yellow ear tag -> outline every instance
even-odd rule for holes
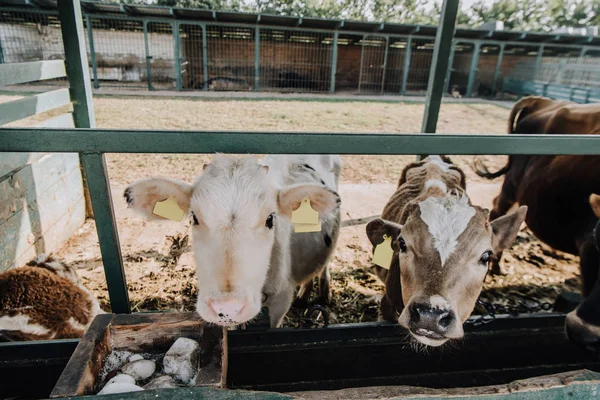
[[[376,246],[372,260],[372,263],[389,270],[393,257],[393,250],[391,246],[391,238],[387,235],[383,235],[384,241]]]
[[[321,222],[319,218],[319,213],[311,207],[310,199],[306,197],[302,199],[301,204],[298,209],[292,212],[291,221],[294,225],[294,232],[298,233],[321,232]]]
[[[301,204],[298,209],[293,211],[291,217],[291,222],[295,224],[319,224],[319,213],[313,209],[312,209],[309,197],[302,198]]]
[[[163,201],[157,202],[153,210],[153,214],[168,219],[179,222],[181,222],[183,218],[185,213],[179,206],[177,202],[173,197],[169,197],[168,199]]]

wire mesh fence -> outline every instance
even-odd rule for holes
[[[259,53],[260,85],[261,90],[316,92],[326,92],[330,90],[333,46],[333,33],[323,33],[304,31],[263,28],[260,31]]]
[[[89,36],[87,40],[87,47],[90,65],[92,69],[91,76],[96,79],[96,88],[148,89],[148,73],[146,63],[146,54],[142,21],[136,21],[123,18],[89,18],[92,29],[94,56],[92,60]],[[94,61],[96,68],[94,77]]]
[[[252,90],[254,84],[255,70],[254,66],[255,46],[255,30],[251,28],[230,26],[209,26],[207,28],[207,35],[208,75],[206,83],[208,90],[218,91],[227,90]]]
[[[204,89],[206,80],[205,73],[205,62],[204,53],[205,43],[203,39],[203,29],[201,25],[181,24],[179,29],[181,52],[180,51],[181,62],[182,88],[188,90],[197,90]]]
[[[412,40],[410,65],[408,73],[407,88],[407,94],[417,94],[421,95],[425,93],[427,89],[430,67],[431,67],[434,45],[434,39],[419,39]]]
[[[175,69],[174,50],[173,27],[171,23],[157,22],[147,22],[148,42],[149,73],[152,90],[171,90],[176,89],[175,82],[176,82]]]
[[[333,84],[337,93],[422,95],[426,92],[434,45],[434,38],[397,36],[378,33],[363,34],[338,31],[338,48],[334,49],[334,31],[312,30],[291,27],[281,28],[266,26],[239,26],[215,22],[162,20],[158,18],[140,18],[92,13],[83,17],[91,75],[96,88],[156,90],[254,90],[288,92],[330,92]],[[544,54],[538,56],[540,45],[526,44],[506,44],[502,60],[497,71],[500,44],[480,41],[478,62],[473,72],[472,95],[486,97],[501,90],[502,78],[507,77],[523,80],[535,80],[584,87],[599,87],[600,51],[590,50],[582,57],[581,46],[569,47],[545,44]],[[6,8],[0,10],[0,62],[9,63],[42,60],[65,59],[56,11],[26,11]],[[465,40],[456,44],[447,87],[456,87],[463,95],[467,92],[475,41]],[[63,78],[42,83],[64,85],[67,81]]]
[[[385,68],[385,75],[383,87],[383,92],[391,94],[397,94],[401,93],[404,70],[404,66],[406,58],[406,49],[408,42],[408,38],[397,38],[391,37],[389,40],[388,53]]]
[[[62,40],[60,22],[57,16],[52,13],[0,11],[0,63],[13,63],[46,60],[57,60],[64,59],[64,50]],[[55,79],[42,81],[44,85],[66,85],[66,78]]]
[[[470,43],[457,43],[454,48],[454,53],[452,67],[449,82],[449,87],[451,91],[458,91],[462,96],[466,95],[471,63],[475,46]]]

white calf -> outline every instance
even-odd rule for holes
[[[314,209],[321,215],[327,215],[339,208],[339,196],[335,191],[320,183],[290,181],[281,183],[281,174],[274,171],[267,165],[260,165],[256,157],[240,157],[217,155],[211,163],[204,166],[204,171],[193,184],[162,178],[152,178],[135,182],[125,190],[124,195],[130,207],[151,219],[163,219],[153,214],[156,203],[172,197],[184,211],[191,212],[193,221],[193,248],[197,266],[198,284],[197,311],[204,320],[225,326],[236,325],[250,320],[258,314],[262,305],[269,307],[272,328],[279,326],[291,304],[295,287],[299,282],[294,277],[292,269],[292,225],[290,219],[292,211],[298,208],[303,198],[308,197]],[[303,248],[304,252],[313,252],[311,248]]]

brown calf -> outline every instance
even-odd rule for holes
[[[572,339],[589,347],[600,347],[600,296],[595,297],[591,294],[598,289],[599,252],[591,235],[597,220],[589,204],[591,193],[600,193],[600,156],[511,155],[507,165],[493,174],[482,163],[475,165],[478,175],[491,179],[505,175],[501,192],[494,200],[494,207],[490,215],[490,221],[505,215],[515,204],[529,206],[526,223],[536,237],[557,250],[580,256],[580,265],[583,284],[583,295],[585,299],[578,309],[567,318],[567,330]],[[530,134],[600,134],[600,104],[584,105],[538,97],[527,97],[515,104],[509,120],[509,133]],[[577,328],[581,323],[590,324],[590,329],[582,330]],[[492,269],[496,273],[500,273],[497,262]],[[596,335],[581,335],[585,332],[596,332]],[[581,318],[576,321],[576,313]],[[502,258],[499,252],[497,259]]]
[[[21,341],[75,338],[82,337],[96,315],[103,313],[95,296],[81,284],[75,270],[50,256],[43,255],[23,267],[12,269],[0,274],[0,341]]]
[[[514,240],[526,213],[526,206],[513,214],[488,223],[488,210],[471,204],[465,190],[465,174],[445,157],[431,156],[423,161],[409,165],[403,171],[397,190],[383,210],[381,218],[370,222],[367,226],[367,234],[374,247],[380,244],[385,234],[393,238],[394,257],[389,271],[383,271],[377,266],[378,275],[385,281],[386,291],[381,306],[382,315],[385,320],[396,321],[409,330],[413,337],[425,345],[438,346],[450,339],[457,339],[463,336],[462,324],[471,314],[482,287],[489,263],[494,253],[509,246]]]

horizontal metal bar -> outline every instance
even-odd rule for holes
[[[28,128],[0,128],[0,152],[75,152],[110,153],[211,153],[219,152],[237,154],[380,154],[394,155],[407,154],[489,155],[530,154],[592,155],[600,154],[600,135],[492,135],[470,134],[439,135],[427,134],[398,134],[302,133],[190,131],[131,131],[96,129],[50,129]]]
[[[69,104],[70,100],[69,90],[65,88],[26,97],[22,99],[0,104],[0,125],[5,124],[32,116]]]
[[[50,79],[58,78],[66,76],[65,65],[63,60],[50,60],[48,61],[40,61],[17,63],[0,64],[0,86],[18,84]]]

